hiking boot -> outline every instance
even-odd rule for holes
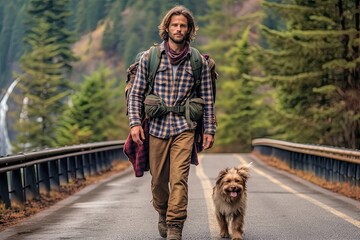
[[[167,240],[181,240],[182,238],[182,231],[183,225],[168,225],[167,234]]]
[[[162,238],[166,238],[167,236],[167,230],[166,219],[166,215],[163,215],[159,214],[158,229],[159,233]]]

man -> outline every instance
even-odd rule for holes
[[[194,142],[195,124],[189,124],[184,115],[173,112],[169,112],[164,116],[149,119],[149,158],[150,172],[152,176],[151,187],[153,198],[153,206],[159,214],[158,230],[161,236],[168,239],[181,239],[183,225],[187,217],[188,193],[188,177],[190,166],[190,160]],[[161,61],[154,80],[153,93],[162,99],[167,106],[182,106],[193,92],[194,82],[190,59],[191,52],[189,44],[195,37],[197,29],[191,12],[183,6],[175,6],[165,15],[159,28],[159,33],[163,41],[160,45]],[[131,136],[134,142],[141,145],[145,139],[145,134],[141,124],[141,118],[144,107],[144,97],[147,87],[149,51],[142,54],[133,87],[129,99],[129,116],[131,131]],[[212,147],[216,128],[214,110],[214,103],[210,73],[206,60],[202,58],[201,84],[197,95],[205,101],[204,108],[203,121],[204,125],[203,148],[207,149]]]

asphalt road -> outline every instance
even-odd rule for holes
[[[211,196],[212,188],[219,171],[226,167],[238,166],[242,162],[253,162],[253,166],[248,184],[248,204],[245,229],[245,239],[274,239],[278,240],[287,239],[331,240],[360,239],[360,202],[352,200],[322,189],[298,178],[267,166],[252,156],[245,154],[206,154],[201,156],[201,162],[199,166],[192,166],[189,178],[189,199],[188,216],[183,233],[183,239],[219,239],[217,223],[214,217]],[[0,232],[0,239],[16,240],[31,239],[37,240],[62,239],[104,239],[108,240],[149,239],[162,239],[157,233],[157,213],[152,208],[150,188],[150,177],[149,173],[140,178],[135,178],[132,172],[130,168],[127,171],[97,184],[89,186],[78,193],[16,226]]]

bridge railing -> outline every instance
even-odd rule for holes
[[[352,185],[360,186],[360,151],[347,149],[305,144],[300,144],[283,141],[268,139],[256,139],[252,141],[253,151],[266,156],[273,157],[284,162],[292,169],[312,173],[316,176],[330,182],[346,182]]]
[[[54,190],[59,190],[61,185],[65,185],[77,179],[85,179],[89,176],[98,175],[112,167],[113,161],[123,160],[127,159],[123,153],[124,141],[110,141],[87,144],[38,151],[3,157],[0,157],[0,202],[7,207],[14,205],[21,205],[26,201],[39,197],[40,194],[47,194]]]

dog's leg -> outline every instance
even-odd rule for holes
[[[243,240],[243,231],[244,219],[244,215],[240,213],[239,214],[234,216],[232,222],[231,226],[232,230],[232,240]]]
[[[224,215],[218,212],[216,214],[217,219],[220,229],[220,236],[223,238],[229,238],[230,236],[228,229],[228,226],[226,218]]]

